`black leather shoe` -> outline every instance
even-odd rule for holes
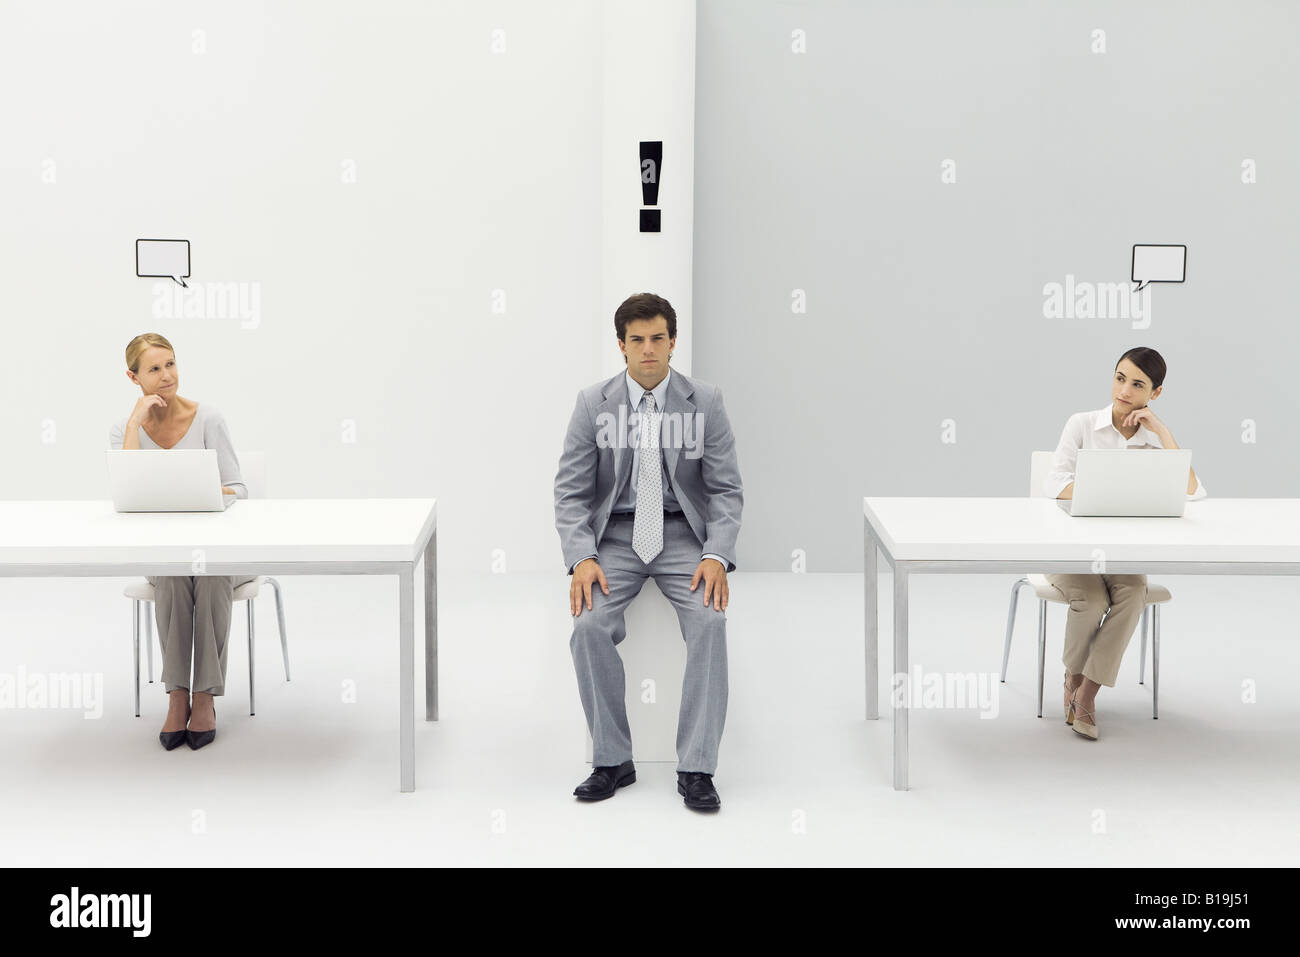
[[[215,729],[199,732],[187,731],[185,732],[188,745],[192,750],[196,750],[209,744],[215,739],[216,731]]]
[[[159,734],[160,741],[165,750],[169,751],[178,748],[181,744],[186,743],[188,732],[185,728],[177,731],[161,732]],[[189,714],[187,711],[187,723]]]
[[[720,806],[720,798],[712,782],[712,775],[700,772],[678,772],[678,793],[684,796],[686,807],[698,810],[718,810]]]
[[[209,730],[194,732],[196,731],[185,731],[187,743],[192,750],[196,750],[209,744],[215,739],[216,729],[214,728]],[[215,717],[215,707],[214,709],[214,719]]]
[[[636,779],[634,764],[631,759],[617,766],[601,766],[593,767],[593,773],[573,791],[576,798],[589,801],[603,800],[613,796],[617,789],[634,783]]]

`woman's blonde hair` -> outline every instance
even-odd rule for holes
[[[141,355],[148,347],[163,347],[175,354],[175,350],[167,339],[160,334],[152,333],[146,333],[137,336],[126,346],[125,355],[127,366],[132,373],[137,373]]]

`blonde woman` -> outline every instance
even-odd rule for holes
[[[163,682],[169,697],[169,708],[159,739],[167,751],[185,743],[196,750],[214,741],[216,731],[214,698],[223,694],[227,665],[227,649],[234,588],[254,578],[223,576],[151,576],[147,579],[155,588],[156,619],[163,660]],[[216,449],[223,493],[248,498],[226,422],[213,406],[180,396],[178,367],[171,343],[161,335],[148,333],[135,337],[126,348],[127,377],[142,393],[128,417],[115,424],[109,434],[112,449]]]
[[[1095,712],[1095,698],[1101,687],[1114,687],[1122,657],[1146,605],[1147,585],[1146,575],[1082,574],[1048,574],[1046,578],[1069,604],[1064,645],[1064,710],[1067,724],[1078,734],[1095,741],[1099,736]],[[1143,346],[1127,350],[1118,360],[1112,378],[1110,405],[1097,411],[1075,413],[1067,422],[1054,455],[1053,467],[1042,483],[1044,492],[1055,499],[1072,499],[1078,449],[1179,449],[1169,428],[1148,405],[1161,394],[1168,367],[1158,351]],[[1189,470],[1186,493],[1191,500],[1207,496],[1194,470]]]

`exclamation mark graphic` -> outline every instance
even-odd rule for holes
[[[640,141],[640,171],[643,206],[657,208],[641,208],[640,213],[640,232],[661,232],[661,210],[657,207],[663,148],[663,141]]]

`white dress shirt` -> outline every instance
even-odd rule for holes
[[[629,482],[623,488],[613,507],[613,512],[634,511],[640,463],[640,441],[632,449],[633,456]],[[672,490],[667,470],[666,460],[660,448],[662,498],[665,511],[680,512],[680,506]],[[629,374],[625,373],[630,409],[639,415],[644,413],[644,390]],[[663,413],[669,379],[672,373],[671,369],[652,391],[657,412]]]
[[[1112,419],[1112,405],[1096,411],[1076,413],[1070,417],[1066,424],[1055,452],[1051,469],[1043,481],[1043,490],[1050,498],[1057,498],[1067,485],[1074,481],[1077,457],[1079,449],[1089,449],[1164,448],[1158,435],[1141,423],[1137,432],[1127,440],[1114,425]],[[1188,500],[1203,499],[1207,493],[1198,476],[1196,490],[1188,496]]]

